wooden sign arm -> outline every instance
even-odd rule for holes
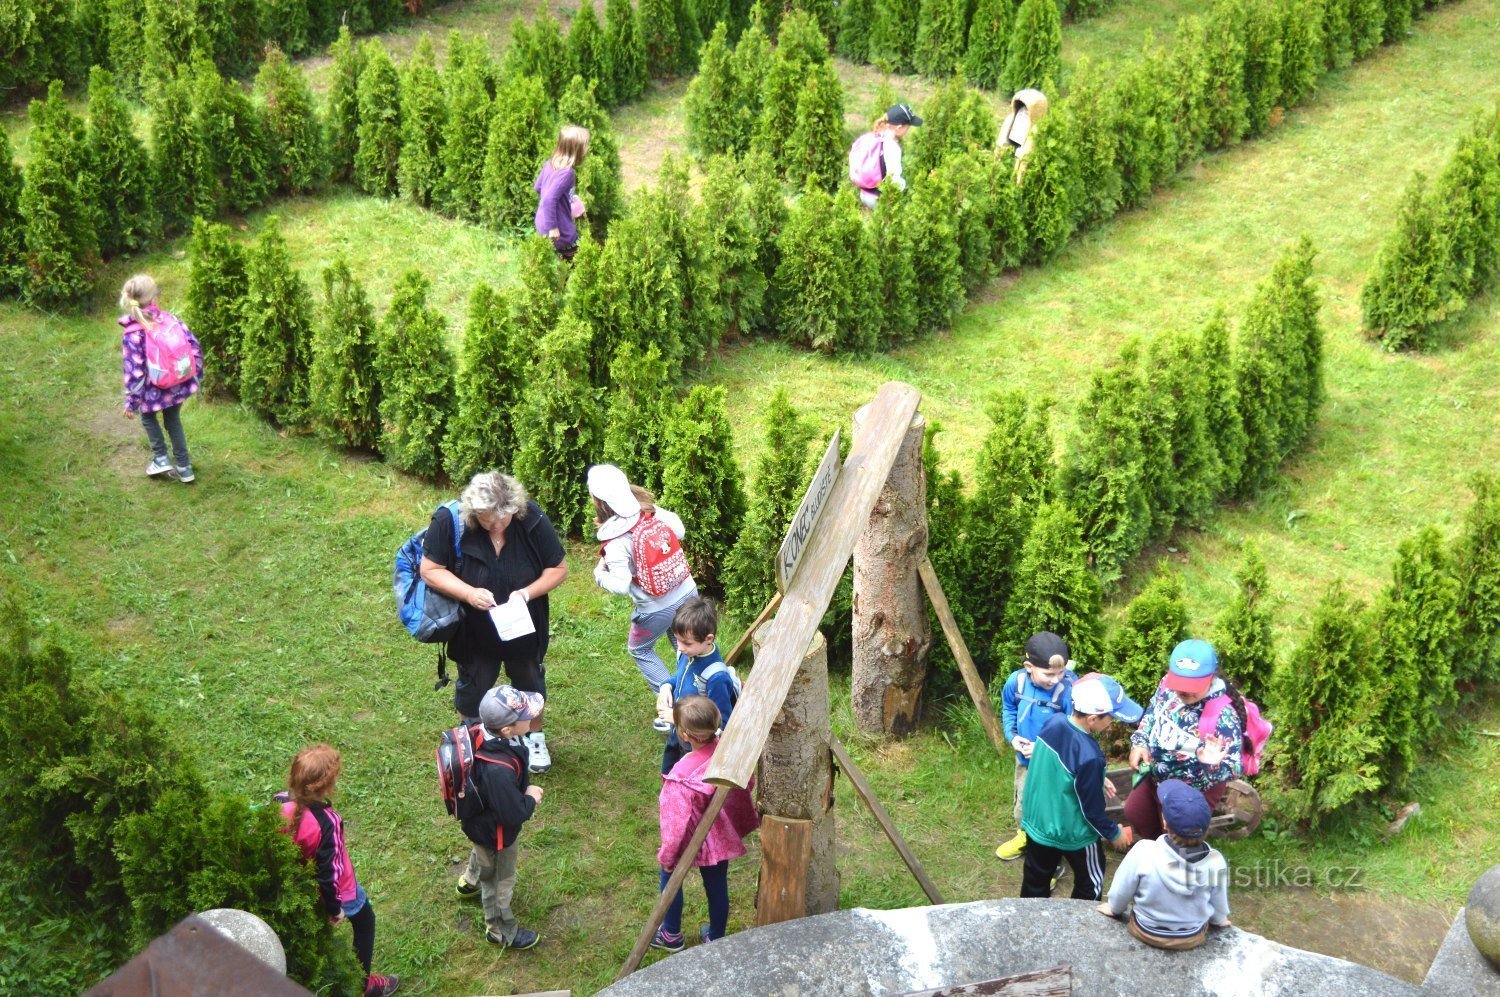
[[[837,763],[849,779],[860,799],[864,802],[915,878],[932,904],[939,905],[946,903],[941,893],[926,873],[923,867],[895,826],[889,815],[876,797],[861,771],[857,768],[838,738],[834,736],[831,740],[830,747]]]
[[[978,711],[985,730],[998,751],[1004,756],[1010,751],[1010,746],[1005,742],[987,690],[978,673],[940,582],[929,559],[924,558],[918,569],[925,589],[958,665],[968,691]]]

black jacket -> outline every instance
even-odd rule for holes
[[[485,738],[476,730],[476,738],[482,739],[475,745],[473,779],[485,808],[481,813],[462,822],[463,833],[475,843],[498,851],[514,845],[522,824],[532,816],[537,802],[524,793],[530,784],[529,752],[523,742],[492,737]]]

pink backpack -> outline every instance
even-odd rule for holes
[[[631,531],[632,543],[631,552],[635,567],[635,582],[648,596],[659,597],[668,593],[690,577],[690,570],[678,538],[671,528],[653,515],[643,513],[637,524]]]
[[[849,176],[852,183],[862,190],[875,191],[886,176],[886,172],[883,154],[883,145],[880,135],[874,132],[868,132],[861,135],[851,147],[849,158]]]
[[[190,335],[186,325],[174,315],[165,311],[159,311],[156,323],[144,326],[144,343],[148,377],[151,384],[160,389],[170,388],[189,380],[196,374]]]
[[[1248,698],[1242,696],[1246,714],[1242,743],[1241,767],[1244,775],[1253,776],[1259,773],[1266,743],[1275,729],[1262,715],[1258,705]],[[1204,705],[1198,728],[1199,738],[1207,738],[1217,732],[1219,717],[1226,708],[1232,708],[1231,698],[1227,695],[1219,695],[1208,700]]]

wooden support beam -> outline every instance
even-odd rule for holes
[[[866,805],[921,887],[931,903],[937,906],[945,903],[940,891],[927,875],[923,867],[895,826],[889,815],[876,797],[872,789],[837,737],[831,740],[831,747],[835,760],[848,777],[857,794]]]
[[[846,462],[830,492],[827,505],[802,556],[802,563],[784,597],[760,650],[752,681],[746,684],[705,776],[709,783],[747,788],[754,774],[771,727],[853,552],[854,544],[865,527],[918,407],[921,393],[909,385],[891,381],[881,387],[861,423]]]
[[[757,927],[805,917],[809,912],[807,906],[808,867],[812,861],[814,824],[811,820],[765,815],[760,826],[761,863],[756,905],[756,923]]]
[[[622,980],[638,967],[663,919],[672,899],[681,888],[684,879],[691,868],[727,798],[730,788],[726,786],[719,786],[713,795],[689,842],[673,870],[666,887],[662,890],[647,922],[625,962],[616,976],[615,981]]]
[[[940,582],[929,559],[925,558],[919,566],[919,573],[928,596],[958,665],[968,691],[978,711],[985,730],[998,751],[1004,756],[1012,749],[1005,742],[987,690],[978,673]]]
[[[761,626],[776,610],[781,605],[782,595],[778,590],[772,597],[724,659],[726,666],[732,665],[746,647],[750,645],[754,635]]]

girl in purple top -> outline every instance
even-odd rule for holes
[[[584,204],[576,193],[576,167],[583,161],[589,146],[590,136],[587,129],[573,124],[562,127],[555,150],[537,175],[534,187],[540,197],[535,217],[535,230],[550,239],[559,255],[570,262],[576,251],[578,235],[575,219],[584,215]]]
[[[202,353],[200,344],[175,317],[159,308],[157,283],[147,274],[138,274],[131,277],[122,288],[119,304],[126,313],[117,320],[122,329],[124,412],[125,416],[138,415],[151,445],[153,456],[145,472],[150,476],[166,475],[185,484],[195,480],[180,417],[181,404],[198,391],[202,370]],[[148,370],[146,340],[148,330],[165,321],[178,325],[186,334],[193,361],[193,375],[187,379],[165,388],[154,385]],[[172,455],[168,457],[167,436],[171,439]]]

